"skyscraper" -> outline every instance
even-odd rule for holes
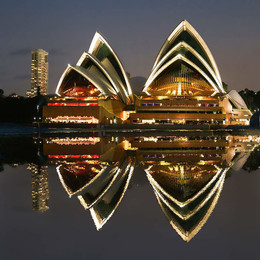
[[[36,96],[38,92],[43,95],[46,95],[48,91],[48,53],[45,51],[41,49],[37,49],[32,51],[31,66],[31,89],[25,94],[29,97],[33,97]]]

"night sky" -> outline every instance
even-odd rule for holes
[[[118,55],[126,70],[131,73],[131,77],[139,76],[148,77],[157,54],[166,38],[177,25],[184,19],[188,20],[195,28],[206,42],[214,56],[221,74],[222,80],[228,84],[230,89],[240,90],[246,88],[258,91],[260,87],[259,80],[260,56],[260,1],[224,0],[190,1],[156,0],[106,1],[69,0],[35,1],[25,0],[21,1],[1,0],[0,5],[0,86],[7,95],[15,92],[22,95],[30,88],[30,53],[32,49],[41,48],[49,52],[49,93],[54,93],[60,76],[68,64],[75,64],[82,52],[87,51],[95,31],[101,32]]]

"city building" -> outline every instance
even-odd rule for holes
[[[97,32],[94,37],[88,52],[83,53],[75,66],[68,65],[60,79],[55,93],[59,96],[49,98],[47,105],[43,109],[43,122],[50,124],[90,124],[94,125],[101,124],[120,124],[124,123],[137,124],[168,125],[182,125],[196,127],[220,128],[230,125],[249,125],[249,121],[252,114],[239,94],[233,90],[227,93],[223,86],[222,80],[216,63],[207,45],[198,33],[185,19],[176,28],[166,40],[158,54],[151,72],[140,95],[133,95],[127,74],[117,56],[105,39]]]
[[[48,52],[45,51],[41,49],[37,49],[32,51],[31,56],[31,89],[27,91],[26,95],[28,96],[26,97],[33,97],[39,94],[43,95],[47,95],[48,91]]]

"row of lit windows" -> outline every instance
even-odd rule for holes
[[[172,141],[176,142],[191,141],[207,141],[218,140],[218,141],[222,140],[226,141],[226,136],[188,136],[179,137],[173,136],[160,136],[156,137],[136,137],[135,136],[134,141],[138,141],[141,140],[142,142],[149,141]]]
[[[60,158],[65,159],[70,158],[74,159],[81,158],[87,159],[92,158],[99,158],[99,155],[48,155],[49,158],[59,159]]]
[[[48,106],[98,106],[98,104],[96,103],[48,103]]]
[[[173,104],[157,103],[142,103],[141,106],[145,106],[149,107],[154,106],[158,107],[159,106],[170,107],[171,106],[186,107],[190,106],[191,107],[195,106],[204,107],[218,107],[218,104],[175,104],[177,103]]]
[[[209,147],[211,146],[207,147],[203,147],[199,146],[201,147],[176,147],[172,148],[166,147],[164,148],[160,147],[160,150],[165,150],[163,149],[167,150],[171,149],[172,150],[223,150],[226,148],[222,146],[221,147],[217,146],[218,147]],[[146,147],[145,150],[154,150],[154,147]]]
[[[152,113],[174,113],[191,114],[199,114],[197,113],[202,114],[222,114],[222,111],[193,111],[195,110],[187,111],[176,111],[168,110],[166,111],[160,110],[156,111],[152,111]],[[143,110],[138,110],[139,113],[151,113],[151,111]]]
[[[181,120],[169,120],[171,119],[165,120],[153,120],[155,119],[149,120],[140,120],[136,119],[138,120],[133,120],[133,123],[136,124],[165,124],[178,125],[182,124],[191,125],[204,125],[219,124],[223,124],[223,121],[205,120],[187,120],[189,121]]]
[[[54,118],[50,117],[46,118],[46,122],[59,123],[77,123],[94,124],[98,124],[99,122],[99,120],[94,117],[80,116],[58,116]]]

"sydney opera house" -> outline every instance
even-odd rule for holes
[[[57,96],[49,98],[47,104],[43,109],[43,122],[50,124],[89,124],[93,125],[112,124],[193,125],[212,125],[220,127],[231,125],[248,125],[252,114],[237,91],[233,90],[227,93],[223,86],[222,80],[214,58],[205,42],[198,33],[187,21],[183,20],[173,31],[164,43],[157,56],[151,72],[140,95],[135,95],[130,85],[128,75],[116,54],[105,39],[99,33],[95,34],[88,51],[83,53],[76,65],[68,65],[61,77],[56,90]]]

